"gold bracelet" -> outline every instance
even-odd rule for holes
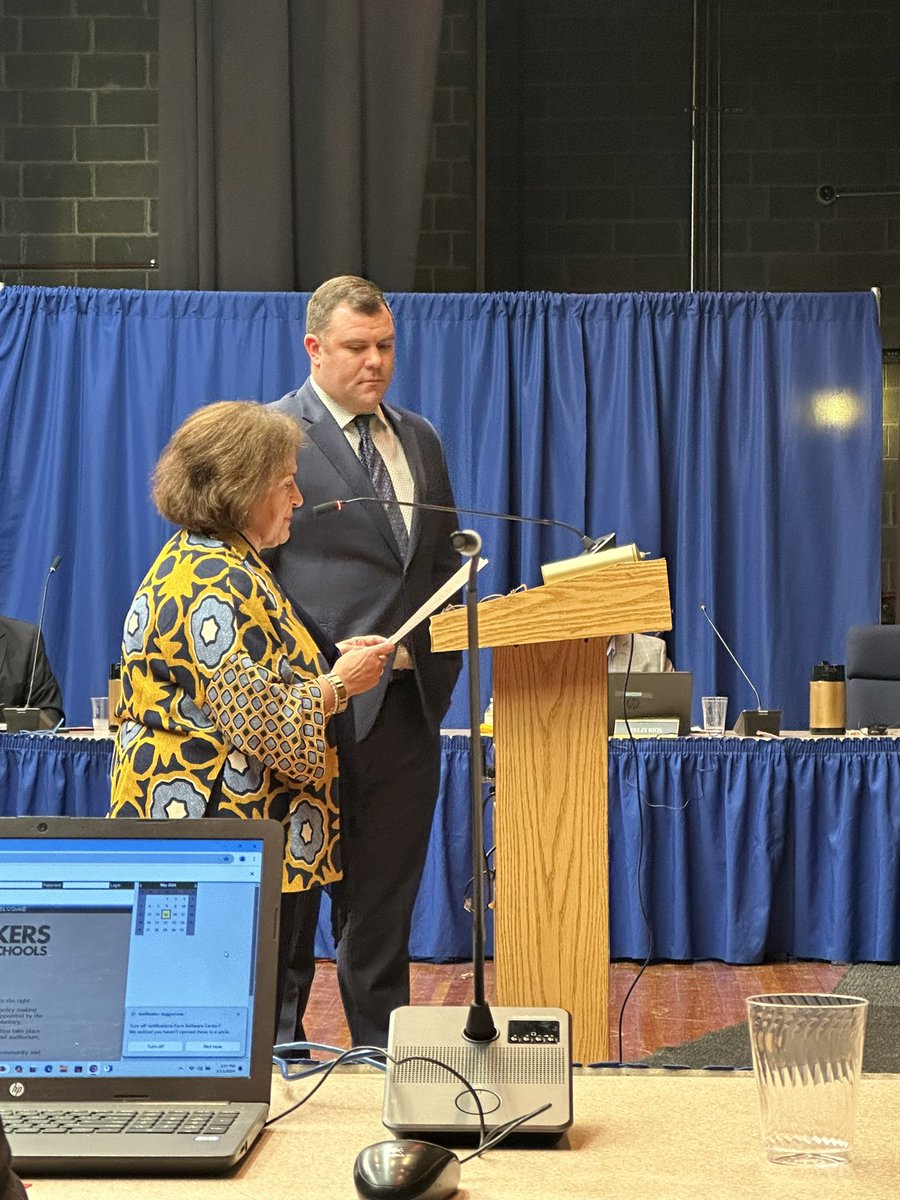
[[[323,677],[330,685],[334,693],[335,701],[335,707],[333,711],[333,715],[341,713],[347,708],[349,701],[349,697],[344,682],[338,674],[332,672],[324,675]]]

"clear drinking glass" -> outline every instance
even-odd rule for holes
[[[105,736],[109,736],[109,713],[108,696],[91,697],[92,715],[92,721],[94,732],[99,735]]]
[[[725,726],[727,706],[727,697],[713,696],[703,696],[702,701],[703,725],[705,733],[715,736],[724,736]]]
[[[822,1166],[841,1164],[850,1160],[864,1041],[868,1000],[858,997],[827,994],[756,995],[746,1000],[754,1070],[759,1096],[764,1146],[768,1160],[778,1163],[803,1163]]]

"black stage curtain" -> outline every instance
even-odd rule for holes
[[[160,138],[160,287],[170,289],[236,290],[311,290],[330,275],[357,272],[392,290],[411,290],[414,272],[428,152],[444,0],[219,0],[160,0]]]

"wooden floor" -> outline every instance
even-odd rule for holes
[[[734,967],[720,962],[670,963],[648,966],[631,995],[624,1014],[621,1055],[618,1043],[619,1014],[624,997],[638,970],[638,964],[617,962],[610,967],[610,1060],[637,1061],[664,1046],[676,1045],[746,1019],[744,998],[758,993],[797,992],[831,992],[844,975],[848,967],[820,962],[796,962]],[[345,1048],[349,1043],[333,962],[320,961],[305,1022],[308,1039]],[[471,997],[471,963],[440,964],[420,963],[412,965],[412,1004],[466,1005]],[[493,963],[488,963],[486,981],[487,999],[494,1002]]]

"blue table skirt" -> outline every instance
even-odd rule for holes
[[[654,957],[681,960],[712,958],[745,964],[780,955],[838,961],[900,961],[900,742],[884,739],[762,741],[642,740],[633,754],[628,742],[609,744],[610,951],[615,958],[642,958],[650,947],[636,888],[640,874]],[[471,955],[471,919],[462,902],[471,873],[468,804],[468,737],[456,734],[442,737],[442,782],[429,856],[414,918],[411,951],[415,958],[464,959]],[[0,814],[102,815],[108,810],[110,742],[0,734]],[[324,957],[332,954],[326,910],[321,921],[317,949]]]

